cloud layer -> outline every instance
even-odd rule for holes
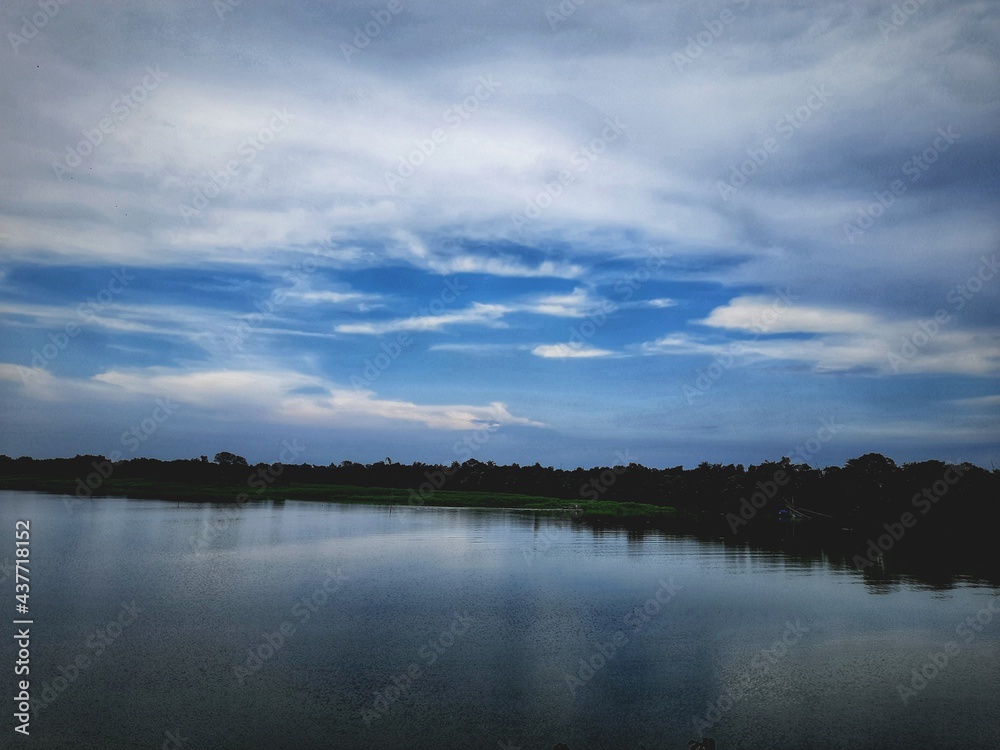
[[[0,401],[9,429],[0,450],[12,454],[112,450],[123,423],[141,415],[143,399],[170,396],[186,408],[143,447],[155,455],[184,455],[233,447],[262,455],[286,428],[310,433],[317,460],[336,457],[450,459],[455,433],[500,425],[480,451],[501,460],[597,463],[630,446],[652,465],[772,458],[833,413],[850,423],[817,462],[835,462],[861,450],[988,462],[997,445],[1000,149],[1000,9],[982,0],[914,4],[690,2],[541,5],[523,2],[402,2],[395,13],[379,0],[288,7],[277,3],[137,2],[123,8],[62,4],[36,28],[37,3],[17,0],[0,12],[4,38],[0,113]]]

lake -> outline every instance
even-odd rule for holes
[[[561,741],[573,748],[685,748],[703,733],[717,739],[719,750],[769,748],[1000,748],[1000,600],[997,589],[966,579],[941,587],[902,578],[886,583],[820,555],[795,557],[689,537],[593,528],[572,519],[521,512],[292,502],[232,507],[107,498],[78,503],[62,496],[2,491],[0,509],[7,535],[0,578],[14,614],[15,520],[30,519],[31,740],[7,730],[19,746],[116,750],[120,748],[516,748],[548,750]],[[8,638],[8,669],[13,669],[17,649]]]

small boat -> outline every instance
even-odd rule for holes
[[[797,508],[786,501],[786,507],[779,511],[778,516],[780,521],[789,522],[797,522],[811,520],[811,516],[807,512]]]
[[[778,512],[778,518],[779,522],[791,523],[796,523],[804,521],[812,521],[819,525],[827,527],[836,526],[842,531],[850,531],[851,529],[842,526],[842,520],[828,514],[799,507],[795,503],[794,497],[791,501],[785,500],[785,507]]]

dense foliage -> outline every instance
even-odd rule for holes
[[[932,585],[950,585],[958,575],[973,574],[986,580],[1000,581],[1000,562],[992,552],[1000,517],[1000,472],[969,464],[951,465],[936,460],[900,465],[874,452],[822,470],[784,459],[750,466],[703,463],[694,468],[651,468],[635,464],[567,470],[539,466],[503,465],[471,459],[450,465],[402,464],[388,460],[367,464],[345,461],[324,466],[307,464],[249,464],[242,456],[220,451],[212,462],[207,458],[168,461],[140,458],[113,462],[101,456],[85,455],[62,459],[0,458],[0,487],[66,493],[69,508],[100,494],[230,503],[289,498],[351,502],[482,507],[560,508],[580,504],[578,521],[630,523],[634,534],[655,525],[708,538],[725,539],[727,545],[752,545],[820,555],[862,571],[874,582],[889,574],[888,559],[897,570],[906,569]],[[797,514],[807,514],[802,522],[791,520]]]
[[[735,514],[739,521],[774,517],[788,499],[804,509],[836,518],[845,523],[891,520],[905,511],[924,516],[932,510],[940,523],[970,514],[994,518],[1000,496],[1000,473],[966,463],[955,467],[936,460],[897,465],[890,459],[874,452],[822,470],[786,459],[749,466],[701,463],[697,468],[650,468],[634,463],[624,466],[564,470],[538,465],[503,465],[471,459],[447,466],[418,463],[402,464],[386,460],[365,465],[347,460],[325,466],[306,464],[249,464],[241,456],[221,451],[212,462],[205,455],[197,459],[164,461],[142,457],[112,463],[102,456],[80,455],[66,459],[0,458],[0,476],[89,481],[108,473],[117,480],[138,479],[197,485],[233,484],[256,488],[298,484],[396,488],[424,498],[436,490],[507,493],[559,498],[569,501],[600,500],[670,506],[698,513]]]

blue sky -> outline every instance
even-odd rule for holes
[[[74,4],[9,2],[0,16],[0,401],[2,454],[48,456],[82,453],[190,457],[229,449],[255,460],[276,461],[284,441],[295,441],[307,462],[488,460],[574,467],[634,460],[654,466],[758,462],[792,454],[822,467],[874,450],[899,460],[1000,461],[1000,290],[1000,75],[1000,7],[990,2],[729,2],[543,3],[386,0],[296,4],[199,2]]]

